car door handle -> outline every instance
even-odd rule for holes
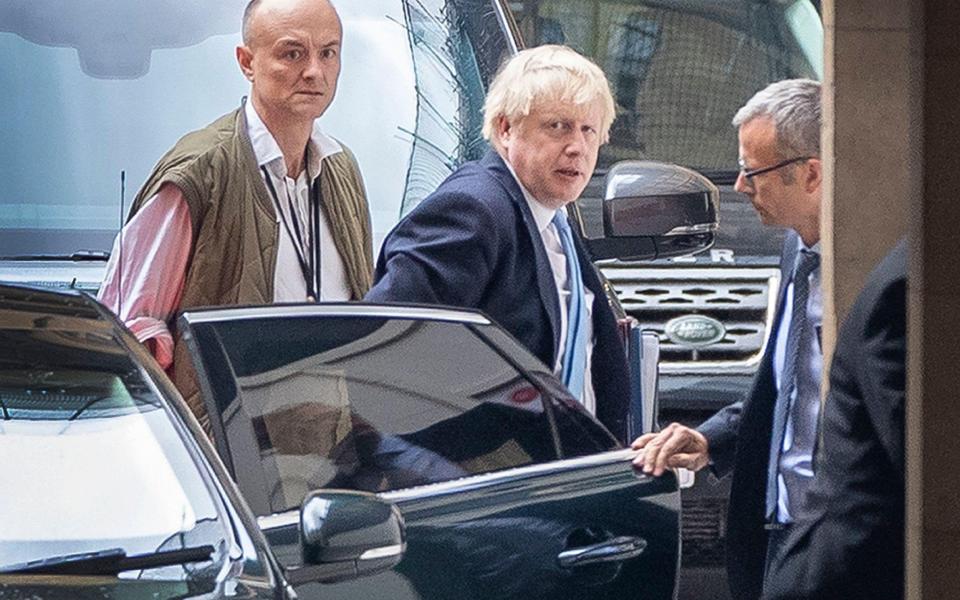
[[[640,556],[647,546],[647,541],[641,537],[625,536],[620,536],[597,544],[566,550],[557,555],[560,567],[569,568],[605,562],[617,562]]]

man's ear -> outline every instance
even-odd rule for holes
[[[515,133],[515,128],[509,121],[505,115],[499,115],[495,120],[495,133],[502,146],[509,143]]]
[[[818,158],[810,158],[807,163],[808,167],[804,182],[805,189],[807,193],[813,193],[819,190],[821,186],[823,174],[822,169],[822,161]]]
[[[252,66],[253,54],[249,48],[245,46],[238,46],[236,49],[236,58],[242,72],[247,79],[252,82],[254,78],[254,74]]]

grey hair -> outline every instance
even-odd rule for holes
[[[732,122],[735,128],[757,118],[766,117],[771,119],[775,127],[778,153],[782,159],[803,156],[820,157],[821,113],[821,84],[817,81],[806,79],[792,79],[774,82],[755,94],[735,115]]]

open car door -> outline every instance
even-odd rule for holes
[[[260,523],[279,560],[289,569],[301,564],[297,510],[307,492],[325,487],[372,491],[399,507],[406,525],[406,546],[402,560],[391,570],[363,577],[362,565],[336,582],[310,583],[296,587],[301,598],[389,597],[394,599],[673,598],[678,570],[680,497],[673,474],[653,479],[632,468],[633,451],[622,449],[612,435],[590,416],[536,358],[480,313],[431,308],[358,304],[314,304],[204,310],[186,313],[181,321],[198,373],[217,448]]]

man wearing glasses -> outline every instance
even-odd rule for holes
[[[661,474],[666,468],[679,467],[698,470],[708,465],[718,478],[733,472],[728,518],[727,568],[729,585],[736,599],[760,598],[768,565],[777,559],[793,523],[808,515],[807,492],[813,477],[813,458],[817,437],[822,359],[820,332],[822,311],[819,260],[821,185],[820,137],[821,119],[820,83],[801,79],[776,82],[759,92],[737,112],[732,122],[738,129],[740,172],[734,188],[749,197],[764,224],[788,228],[781,266],[782,275],[774,330],[746,399],[727,407],[696,429],[673,423],[657,434],[647,434],[634,441],[633,448],[647,448],[634,462],[648,473]]]

